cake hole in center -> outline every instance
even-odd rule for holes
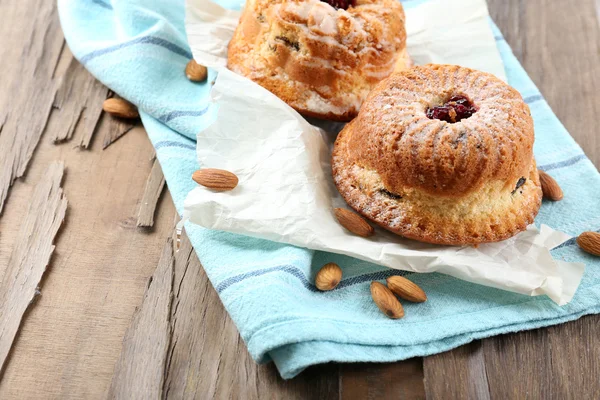
[[[336,9],[342,9],[346,10],[350,7],[352,7],[356,6],[356,0],[320,0],[322,1],[329,4],[330,5]]]
[[[427,108],[426,114],[428,118],[442,120],[451,123],[459,122],[461,120],[471,117],[478,109],[469,98],[464,95],[455,95],[442,105]]]

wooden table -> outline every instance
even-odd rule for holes
[[[151,398],[167,392],[170,398],[407,398],[600,398],[600,316],[590,316],[559,326],[480,340],[439,355],[388,364],[331,364],[310,368],[295,379],[283,382],[272,365],[255,365],[184,236],[176,254],[171,239],[177,214],[167,191],[160,198],[161,168],[153,163],[153,150],[142,126],[119,122],[100,112],[102,101],[111,94],[72,58],[59,27],[55,2],[46,0],[0,1],[0,14],[6,23],[0,25],[2,72],[0,86],[0,201],[4,206],[0,219],[0,322],[0,358],[5,361],[0,386],[0,399],[97,398],[111,396]],[[596,164],[600,166],[600,137],[597,126],[600,113],[600,6],[597,0],[489,0],[490,12],[516,54],[564,124]],[[152,228],[137,228],[140,205],[149,216],[158,197],[158,209]],[[62,167],[55,160],[63,160],[66,170],[60,193]],[[152,338],[153,347],[146,346],[142,333]],[[29,275],[15,287],[15,277]]]

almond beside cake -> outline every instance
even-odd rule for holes
[[[373,90],[363,105],[358,116],[342,130],[335,143],[332,159],[333,177],[339,191],[350,206],[363,215],[386,229],[405,237],[432,243],[454,245],[474,244],[504,240],[523,230],[533,221],[539,210],[542,196],[538,173],[533,155],[534,129],[529,109],[518,92],[491,74],[451,65],[425,65],[392,75]]]
[[[251,79],[272,92],[304,115],[347,122],[357,115],[359,108],[373,86],[396,70],[405,69],[410,62],[406,50],[405,15],[401,4],[395,0],[332,0],[325,2],[318,0],[248,0],[228,49],[228,68]]]

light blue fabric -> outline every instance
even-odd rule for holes
[[[461,281],[441,274],[412,275],[411,279],[424,288],[430,299],[424,304],[405,304],[406,318],[396,321],[387,319],[370,300],[369,283],[397,273],[359,260],[227,233],[211,231],[195,226],[186,226],[187,232],[210,279],[248,346],[251,355],[259,362],[274,360],[283,378],[291,378],[310,365],[325,362],[392,361],[441,352],[476,339],[503,333],[546,326],[576,319],[583,315],[600,312],[600,261],[579,251],[573,239],[553,251],[555,258],[587,263],[586,273],[574,298],[567,306],[559,307],[546,297],[528,297]],[[99,80],[140,107],[143,122],[156,151],[177,209],[181,213],[186,195],[195,186],[190,177],[197,168],[194,135],[214,117],[206,102],[214,72],[210,72],[207,83],[197,84],[187,81],[183,71],[191,56],[184,29],[184,0],[59,0],[59,11],[66,38],[73,53]],[[545,202],[536,221],[574,235],[586,230],[598,230],[600,226],[600,177],[592,164],[562,126],[516,59],[498,29],[491,22],[510,83],[520,91],[531,108],[535,121],[536,135],[535,152],[539,166],[552,173],[564,190],[566,199],[557,203]],[[320,293],[312,283],[316,270],[331,260],[344,267],[344,279],[335,291]],[[406,0],[405,7],[413,7],[424,0]]]

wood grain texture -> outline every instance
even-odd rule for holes
[[[340,365],[340,397],[344,399],[425,399],[425,394],[423,382],[423,367],[421,357],[400,362],[384,364],[364,363]]]
[[[481,340],[448,352],[423,358],[423,366],[427,399],[445,399],[449,398],[464,399],[478,399],[485,400],[491,398],[489,386],[487,381],[486,366]]]
[[[101,108],[96,107],[98,103],[102,104],[107,97],[113,97],[114,93],[89,74],[81,64],[76,60],[67,46],[63,44],[60,56],[56,64],[53,75],[57,86],[57,91],[46,129],[51,135],[52,140],[56,143],[68,141],[75,137],[77,145],[83,149],[89,149],[95,133],[99,131],[103,133],[103,149],[105,149],[133,128],[135,123],[106,115]]]
[[[600,385],[598,378],[600,371],[600,345],[597,333],[599,319],[596,315],[584,317],[577,321],[544,329],[497,337],[484,341],[484,348],[490,389],[496,398],[516,398],[526,392],[530,398],[559,399],[600,399]]]
[[[0,58],[9,62],[3,63],[2,77],[0,84],[0,211],[1,214],[10,187],[16,179],[23,175],[44,130],[52,107],[57,89],[53,76],[64,42],[57,16],[55,3],[42,0],[29,0],[26,5],[19,2],[3,2],[0,7],[4,20],[14,22],[0,24],[0,33],[3,43],[10,43],[10,46],[0,46]],[[36,13],[29,13],[33,8]]]
[[[552,367],[552,355],[548,335],[548,331],[544,329],[503,336],[484,341],[484,349],[487,362],[488,378],[490,389],[495,396],[504,396],[504,398],[516,398],[526,393],[531,399],[550,399],[553,394],[558,395],[553,386]],[[589,398],[585,397],[570,397],[572,398]],[[565,397],[553,397],[557,398],[567,398]],[[508,380],[512,381],[507,385]]]
[[[140,305],[148,279],[155,269],[165,240],[172,232],[175,210],[170,195],[166,193],[152,231],[142,231],[136,228],[139,203],[151,166],[148,161],[153,149],[143,129],[137,126],[106,152],[100,148],[82,151],[69,144],[54,146],[49,130],[43,138],[24,179],[16,183],[12,190],[11,198],[0,220],[0,278],[4,272],[11,249],[15,246],[18,228],[31,197],[34,183],[38,182],[49,162],[55,159],[63,159],[68,167],[64,188],[70,203],[68,218],[56,244],[51,270],[44,279],[44,290],[22,326],[0,384],[0,399],[42,398],[102,398],[106,396],[125,332],[135,308]],[[102,137],[105,128],[99,126],[96,134]]]
[[[109,129],[107,129],[105,135],[103,139],[103,149],[107,148],[116,141],[124,135],[133,129],[134,125],[128,122],[116,120],[111,123]],[[84,146],[82,143],[82,147],[88,147]],[[106,118],[111,118],[110,116]]]
[[[69,213],[64,227],[57,240],[50,273],[46,274],[43,293],[23,324],[0,385],[0,399],[44,398],[105,398],[107,393],[126,329],[136,308],[141,304],[148,279],[156,268],[165,240],[172,233],[175,207],[166,192],[152,230],[141,230],[136,227],[139,203],[151,165],[148,160],[152,147],[143,129],[135,128],[108,151],[92,147],[91,151],[82,151],[69,144],[55,146],[48,135],[43,139],[24,180],[13,187],[11,198],[0,221],[0,271],[6,263],[5,255],[16,243],[16,232],[32,193],[32,184],[40,179],[45,164],[54,159],[64,159],[68,169],[64,190],[69,199]],[[96,134],[103,135],[100,128]]]
[[[124,135],[133,129],[136,123],[136,120],[129,120],[112,116],[105,112],[103,112],[103,117],[99,124],[104,133],[103,142],[103,149],[106,149]],[[108,98],[120,97],[111,90],[108,91]]]
[[[84,73],[84,68],[72,55],[69,49],[65,45],[62,55],[55,72],[61,73],[57,83],[58,89],[53,104],[53,109],[48,122],[48,131],[52,133],[51,141],[58,142],[68,141],[75,135],[80,138],[80,145],[87,149],[103,109],[98,109],[97,104],[107,98],[108,89],[88,73]],[[60,71],[62,63],[68,63],[66,70]]]
[[[499,27],[515,54],[546,99],[554,112],[581,146],[596,166],[600,166],[600,138],[594,123],[600,112],[600,20],[598,0],[561,1],[539,0],[488,0],[491,16]]]
[[[25,313],[40,292],[39,286],[54,249],[54,238],[63,222],[67,207],[67,201],[61,188],[64,166],[61,162],[53,162],[50,166],[37,185],[31,197],[26,215],[21,223],[19,233],[2,280],[0,284],[0,374],[4,366]]]
[[[142,197],[138,214],[137,227],[152,227],[154,223],[154,216],[157,205],[162,192],[165,186],[165,179],[159,162],[157,158],[154,158],[152,168],[147,180],[145,189]]]
[[[119,360],[116,365],[108,397],[112,399],[160,399],[162,395],[167,359],[167,352],[170,342],[170,323],[172,296],[173,274],[173,243],[169,238],[164,246],[157,268],[150,280],[142,303],[124,337],[123,346]]]
[[[103,145],[103,149],[107,149],[111,145],[123,136],[132,130],[135,125],[135,123],[110,116],[105,113],[100,123],[101,127],[107,126],[104,130]]]
[[[34,189],[52,160],[63,159],[68,170],[64,188],[70,202],[69,212],[52,257],[52,268],[44,276],[43,293],[27,313],[14,343],[0,383],[0,399],[53,398],[104,398],[107,394],[126,328],[136,307],[140,305],[148,278],[156,267],[165,238],[172,232],[175,210],[168,194],[164,197],[152,231],[142,231],[136,228],[138,207],[151,166],[148,160],[153,149],[143,129],[136,127],[118,141],[119,145],[102,152],[101,147],[84,152],[72,144],[88,138],[108,136],[107,130],[113,129],[113,119],[103,115],[94,129],[83,129],[81,117],[69,142],[56,146],[52,140],[71,125],[78,108],[65,93],[78,91],[87,82],[97,84],[87,71],[77,67],[64,44],[56,12],[56,2],[23,0],[16,2],[0,2],[0,14],[6,23],[0,25],[3,67],[0,85],[0,146],[0,204],[6,198],[6,186],[17,176],[23,176],[14,184],[0,220],[0,282],[7,276],[10,255],[17,244],[19,227],[27,213]],[[83,113],[102,110],[103,97],[90,94]],[[65,90],[59,108],[53,108],[56,92]]]

